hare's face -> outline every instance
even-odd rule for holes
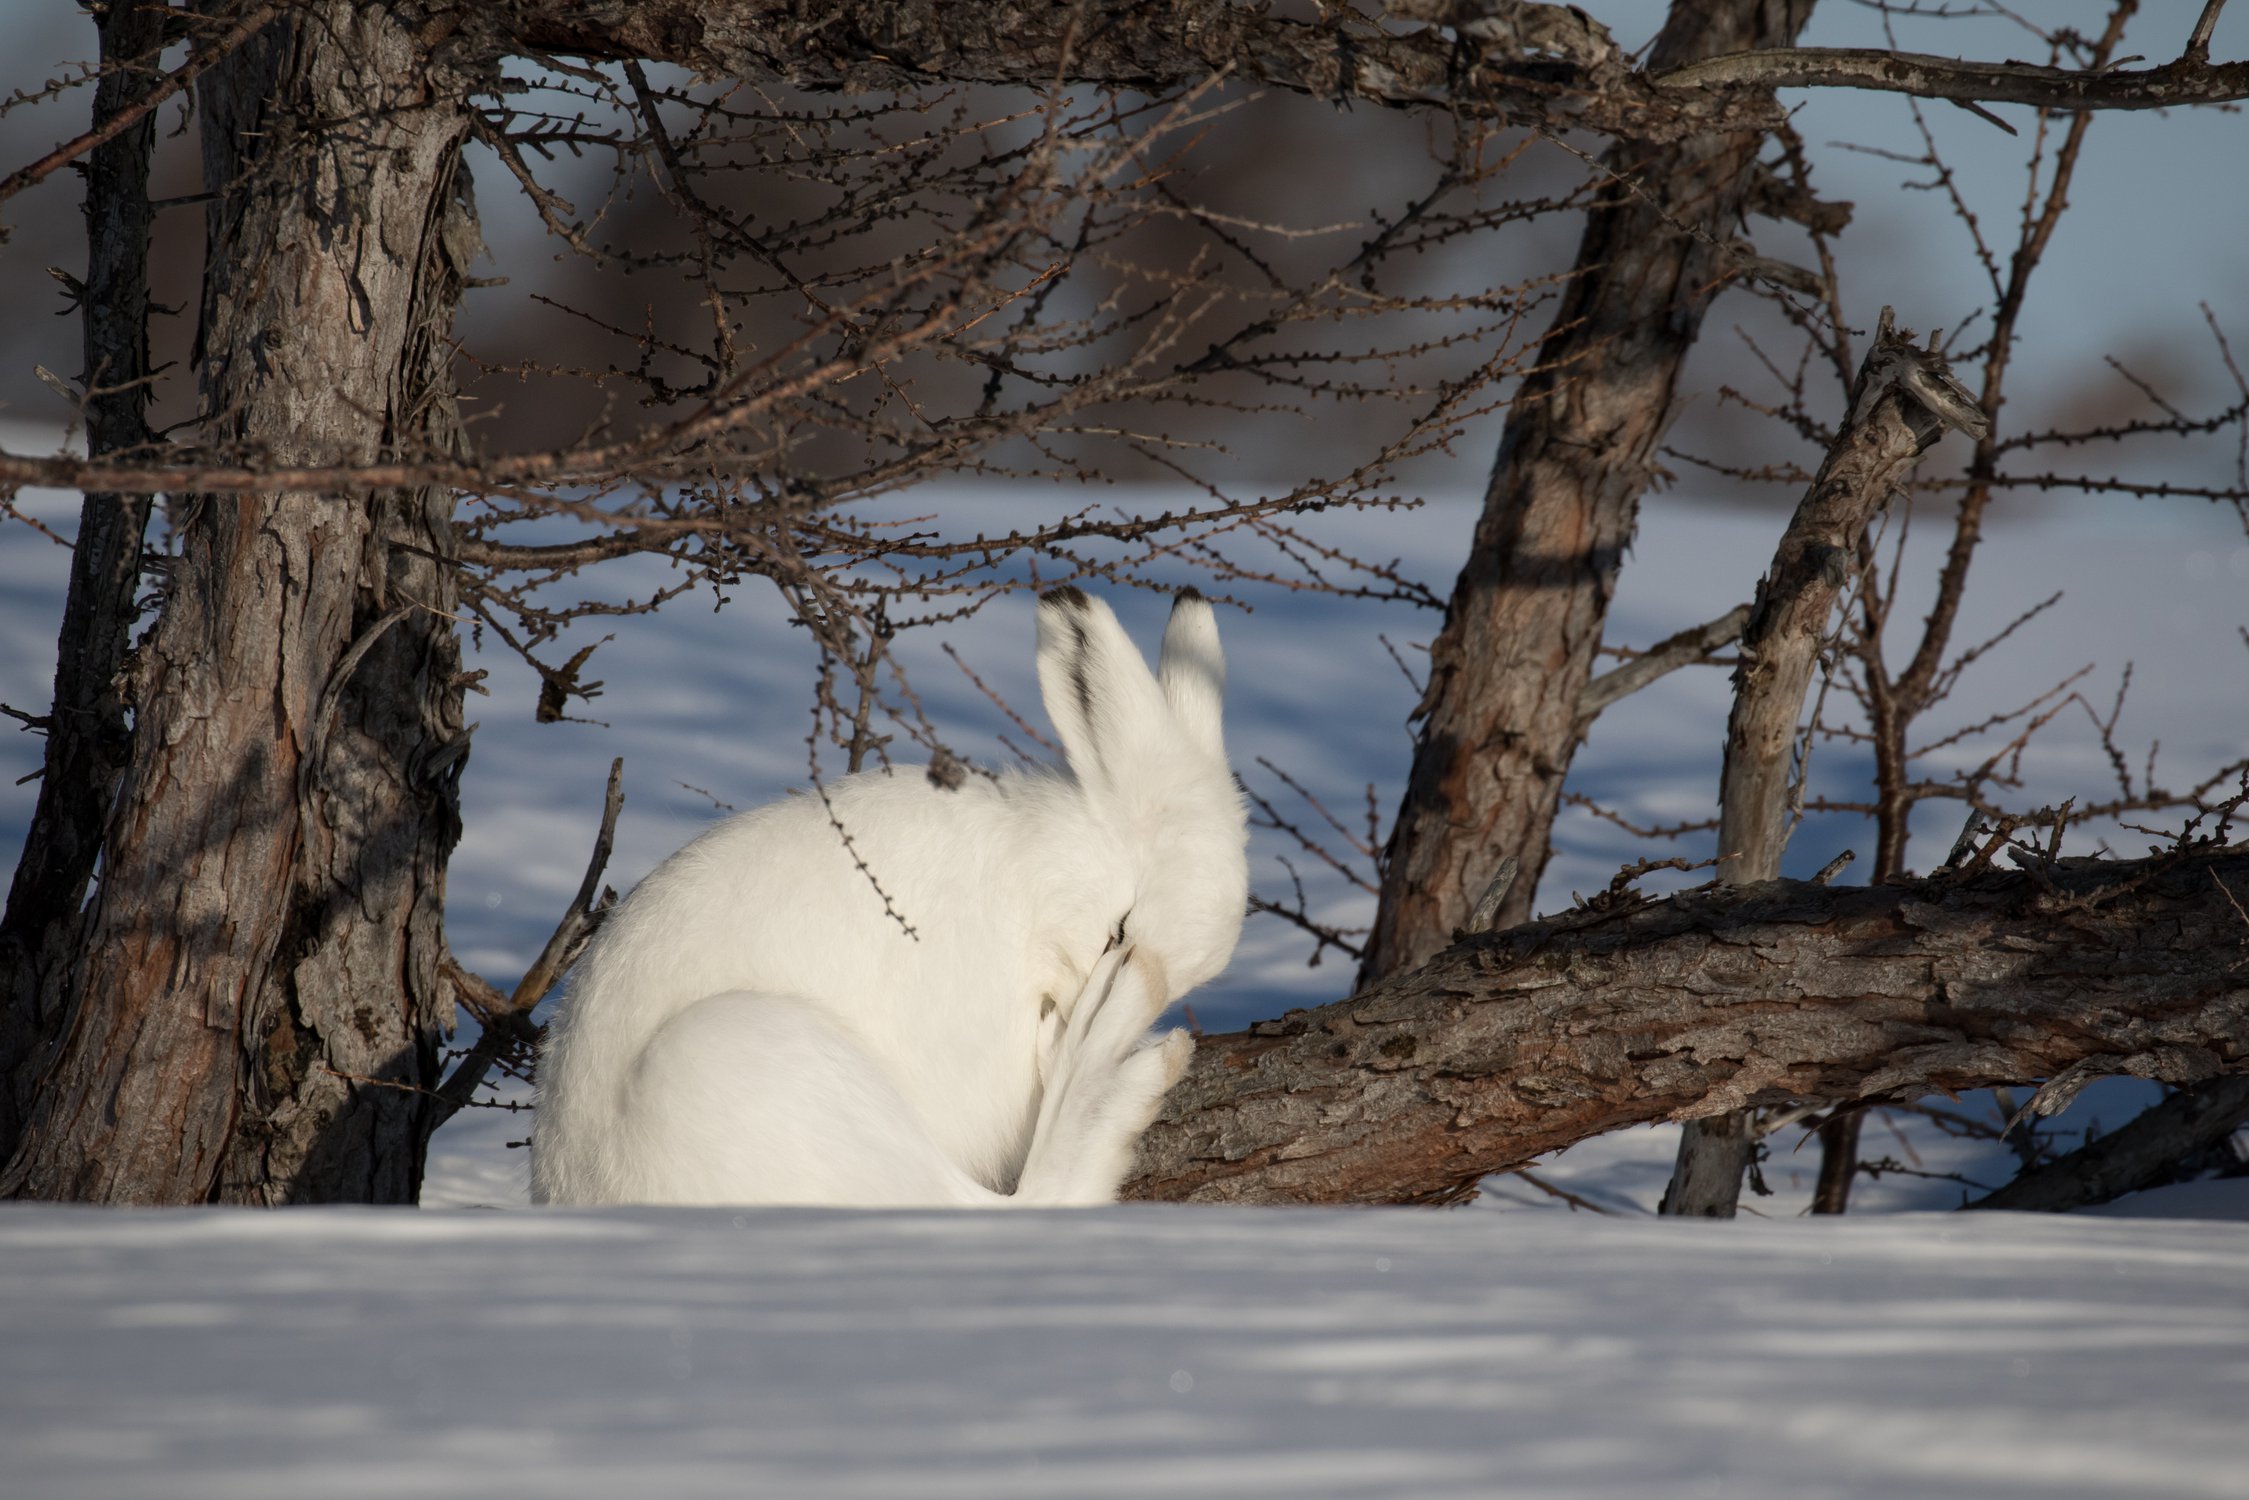
[[[1159,670],[1153,675],[1107,606],[1075,589],[1057,589],[1040,601],[1038,662],[1042,693],[1090,812],[1111,829],[1130,868],[1133,905],[1124,918],[1126,940],[1163,966],[1170,999],[1219,974],[1231,955],[1244,917],[1247,887],[1245,804],[1225,758],[1221,728],[1224,664],[1211,605],[1190,590],[1178,595],[1165,633]]]

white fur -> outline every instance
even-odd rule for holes
[[[1247,889],[1245,811],[1224,756],[1219,720],[1224,671],[1212,609],[1192,592],[1177,599],[1154,676],[1106,606],[1067,588],[1040,601],[1037,660],[1043,698],[1064,744],[1069,770],[970,777],[949,791],[915,769],[861,774],[725,821],[664,862],[610,915],[578,966],[543,1048],[531,1163],[533,1201],[882,1205],[1100,1202],[1115,1197],[1142,1133],[1192,1052],[1185,1032],[1147,1036],[1163,1006],[1224,968],[1241,926]]]

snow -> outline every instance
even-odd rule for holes
[[[1728,1225],[1413,1211],[1318,1212],[1134,1206],[1043,1213],[202,1211],[0,1210],[0,1490],[49,1500],[395,1496],[1185,1497],[2238,1496],[2249,1447],[2249,1310],[2240,1227],[1971,1215]]]

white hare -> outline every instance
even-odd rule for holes
[[[968,776],[951,789],[915,772],[863,773],[723,822],[665,861],[612,913],[582,959],[543,1049],[532,1151],[532,1198],[538,1203],[805,1203],[847,1205],[1078,1203],[1112,1200],[1143,1132],[1192,1052],[1187,1034],[1147,1035],[1163,1006],[1224,968],[1243,922],[1247,884],[1245,808],[1224,756],[1220,720],[1224,668],[1212,609],[1190,590],[1176,598],[1154,676],[1109,609],[1071,587],[1041,598],[1036,661],[1043,699],[1065,748],[1069,770]]]

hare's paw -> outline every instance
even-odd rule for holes
[[[1191,1064],[1195,1048],[1195,1038],[1184,1028],[1174,1028],[1152,1045],[1164,1055],[1167,1070],[1166,1091],[1180,1081]]]
[[[1183,1029],[1174,1029],[1160,1038],[1145,1041],[1118,1066],[1109,1103],[1104,1113],[1121,1127],[1129,1129],[1133,1144],[1159,1114],[1165,1096],[1184,1074],[1192,1059],[1195,1040]]]
[[[1080,1014],[1073,1017],[1075,1051],[1079,1064],[1096,1068],[1120,1062],[1142,1044],[1149,1029],[1167,1006],[1167,997],[1160,965],[1143,949],[1110,950],[1097,965],[1079,1001]]]

